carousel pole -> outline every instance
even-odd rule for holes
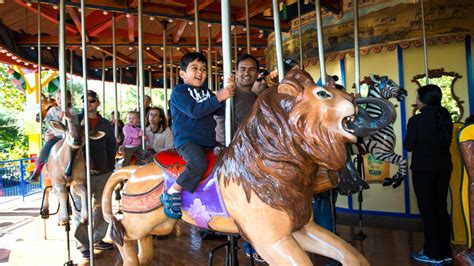
[[[114,121],[115,119],[114,127],[114,131],[115,137],[117,140],[119,136],[118,121],[118,107],[117,86],[117,79],[116,58],[116,15],[114,11],[112,14],[112,45],[113,59],[112,57],[113,65],[113,75],[114,97]]]
[[[66,52],[65,45],[66,41],[65,26],[65,0],[61,0],[59,7],[60,18],[59,23],[59,75],[61,95],[61,110],[65,111],[67,106],[66,87]],[[68,259],[65,265],[75,265],[71,259],[70,250],[70,234],[69,236],[70,228],[69,218],[65,226],[67,247],[67,255]],[[69,196],[68,194],[66,203],[69,213]],[[63,118],[64,123],[65,118]]]
[[[237,70],[237,63],[238,53],[237,36],[237,26],[234,25],[233,27],[234,29],[234,58],[235,62],[234,60],[235,65],[234,67],[235,69],[234,70],[236,74]]]
[[[302,24],[301,13],[301,5],[300,0],[297,0],[298,16],[298,30],[299,48],[299,58],[300,68],[303,69],[303,59],[302,42],[302,27],[301,22]]]
[[[251,54],[250,37],[250,33],[249,16],[249,5],[248,1],[250,0],[245,0],[245,9],[246,27],[246,34],[247,50],[247,54]],[[259,71],[258,69],[257,71]]]
[[[137,97],[136,101],[137,105],[137,111],[140,112],[141,107],[140,94],[139,83],[140,85],[139,78],[139,68],[137,64],[136,69],[136,85]]]
[[[279,1],[277,0],[272,0],[273,4],[273,8],[274,28],[275,40],[276,44],[277,60],[277,69],[279,82],[283,79],[284,75],[283,55],[282,42],[281,31],[280,26],[279,5]]]
[[[429,77],[428,60],[427,47],[426,30],[425,25],[424,6],[424,0],[420,0],[421,15],[422,23],[422,32],[423,46],[424,58],[425,74],[426,80],[426,84],[430,84]]]
[[[166,35],[168,20],[164,20],[162,21],[163,29],[163,75],[163,79],[164,99],[164,109],[165,115],[167,118],[168,102],[168,98],[167,79],[167,69],[166,71],[167,66],[166,41]],[[196,46],[198,49],[199,43],[197,40]],[[196,3],[197,0],[195,0],[195,5]]]
[[[230,0],[221,0],[221,14],[222,36],[223,69],[224,73],[224,86],[225,88],[228,84],[227,78],[231,76],[232,72],[231,28],[230,23],[231,19],[230,14]],[[233,97],[226,99],[225,120],[225,147],[230,145],[233,133],[233,107],[234,109]],[[230,244],[228,251],[230,248],[230,265],[233,266],[237,265],[236,242],[234,237],[229,235],[228,240]],[[229,255],[229,252],[226,254]]]
[[[214,79],[215,83],[215,89],[216,91],[219,90],[219,77],[218,73],[219,75],[218,60],[218,50],[216,46],[215,53],[215,81]]]
[[[144,98],[144,86],[143,51],[143,0],[138,0],[138,73],[139,93],[140,99],[139,103],[140,109],[140,119],[141,129],[144,133],[145,129],[145,121]],[[145,134],[143,134],[141,138],[142,140],[142,149],[145,150],[146,148],[146,143]],[[166,99],[166,93],[165,96]]]
[[[199,21],[199,15],[198,4],[198,0],[194,0],[194,20],[195,28],[196,46],[196,52],[200,52],[200,38]]]
[[[212,72],[212,56],[211,37],[211,30],[212,24],[208,24],[207,31],[208,29],[208,52],[207,57],[208,61],[207,64],[208,72],[207,70],[208,76],[207,80],[208,78],[207,84],[208,82],[208,88],[212,91],[213,91]]]
[[[149,90],[148,95],[150,96],[151,100],[152,103],[153,101],[152,86],[152,73],[151,68],[148,72],[149,74]]]
[[[81,36],[82,58],[83,84],[83,94],[84,98],[83,102],[84,110],[87,110],[88,110],[88,100],[87,93],[88,89],[87,78],[87,62],[86,29],[86,19],[85,0],[81,0]],[[91,169],[90,160],[85,160],[86,166],[87,190],[87,204],[88,212],[92,217],[92,202],[91,181],[91,177],[90,173]],[[90,152],[89,129],[89,116],[87,111],[84,111],[84,123],[85,129],[84,133],[85,137],[85,158],[90,158]],[[89,248],[90,252],[90,264],[91,266],[95,265],[94,252],[93,229],[92,218],[88,225]]]
[[[316,12],[317,32],[318,48],[320,67],[320,74],[322,85],[325,86],[326,84],[325,62],[324,51],[322,30],[322,24],[320,0],[316,0],[315,2],[316,8]]]
[[[224,87],[228,86],[226,77],[230,77],[232,73],[232,64],[231,47],[231,43],[230,8],[230,0],[221,0],[221,14],[222,36],[222,43],[223,65]],[[225,145],[229,147],[231,140],[233,125],[232,117],[233,111],[233,97],[226,100],[225,121]]]
[[[37,70],[38,74],[37,79],[37,87],[39,91],[39,102],[40,110],[39,114],[40,134],[40,147],[44,146],[43,145],[43,130],[42,123],[43,125],[42,106],[42,94],[41,73],[41,64],[42,66],[41,57],[41,2],[38,2],[37,24],[37,32],[38,30],[37,39],[37,48],[38,52],[37,65]]]
[[[176,72],[176,77],[175,81],[176,79],[176,84],[180,83],[179,82],[179,77],[180,79],[179,74],[179,61],[178,64]]]
[[[42,95],[41,72],[41,64],[42,66],[41,59],[41,2],[38,2],[37,24],[38,40],[37,48],[38,52],[37,65],[37,86],[39,94],[39,114],[40,136],[40,147],[43,147],[43,127],[42,104]],[[44,231],[44,240],[47,240],[46,225],[46,219],[43,219],[43,223],[44,223],[43,227]],[[42,175],[40,175],[40,182],[42,185]],[[45,190],[48,188],[44,187],[43,189]]]
[[[354,31],[354,51],[355,59],[354,57],[355,69],[355,94],[358,95],[360,94],[360,58],[359,37],[359,24],[358,5],[358,1],[356,0],[357,1],[353,1],[353,9]]]
[[[170,50],[170,86],[171,90],[173,88],[175,84],[174,83],[174,75],[173,70],[174,72],[173,57],[173,48],[171,45]],[[167,113],[167,111],[165,112]],[[167,114],[165,115],[167,116]]]
[[[61,110],[66,110],[66,52],[65,45],[66,41],[65,26],[65,0],[61,0],[59,7],[60,18],[59,25],[59,75],[61,95]]]
[[[120,106],[123,106],[123,95],[122,88],[123,90],[122,81],[122,72],[123,70],[120,66],[119,71],[119,90]]]
[[[353,8],[354,30],[354,38],[355,70],[355,94],[360,96],[360,61],[359,38],[359,21],[358,4],[357,0],[353,2]],[[358,201],[359,209],[358,220],[359,232],[353,236],[355,240],[365,240],[368,236],[362,231],[363,219],[362,209],[363,197],[363,192],[364,191],[360,190],[357,197]],[[360,177],[364,179],[363,163],[363,159],[362,155],[357,155],[357,170]]]
[[[70,51],[70,86],[69,86],[70,88],[71,94],[73,90],[73,66],[74,52],[72,48]]]
[[[101,100],[102,110],[102,116],[105,116],[105,53],[102,53],[102,96]]]

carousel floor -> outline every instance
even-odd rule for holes
[[[63,265],[67,260],[66,234],[63,227],[57,226],[57,217],[53,216],[45,222],[37,216],[32,223],[28,224],[22,232],[19,239],[13,245],[9,260],[9,265]],[[422,241],[422,233],[396,230],[373,228],[362,228],[368,237],[363,241],[357,241],[353,240],[354,235],[358,232],[357,228],[345,225],[338,225],[337,229],[340,236],[351,243],[364,254],[372,265],[417,265],[410,261],[410,251],[421,249]],[[198,229],[179,221],[176,231],[168,239],[162,240],[154,239],[154,256],[153,265],[206,265],[208,260],[208,252],[213,248],[224,242],[226,239],[201,240]],[[122,265],[120,255],[117,249],[106,251],[96,251],[95,258],[95,265]],[[88,261],[82,259],[81,255],[74,246],[74,242],[71,239],[71,258],[73,262],[82,265],[89,265]],[[215,254],[214,265],[225,265],[224,251],[220,251]],[[241,265],[251,265],[242,249],[237,256]],[[324,265],[325,260],[321,257],[311,256],[315,265]],[[46,241],[44,230],[46,224]],[[243,246],[242,240],[238,246]]]

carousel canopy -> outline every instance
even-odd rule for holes
[[[0,61],[34,68],[37,62],[38,32],[41,32],[42,65],[54,69],[58,69],[59,17],[59,0],[34,1],[24,0],[10,0],[0,5]],[[116,15],[116,66],[122,68],[123,73],[122,82],[136,84],[136,67],[138,60],[138,31],[137,12],[138,0],[95,0],[86,2],[86,32],[88,65],[90,78],[100,79],[104,59],[104,67],[110,69],[112,65],[112,14]],[[154,81],[162,78],[163,46],[163,29],[166,29],[167,62],[169,67],[171,48],[173,56],[172,60],[176,68],[182,55],[196,49],[196,34],[194,22],[195,9],[193,0],[144,0],[143,7],[144,64],[147,74],[151,73]],[[221,31],[221,2],[214,0],[199,0],[197,8],[199,21],[199,41],[201,50],[208,54],[209,33],[210,39],[213,64],[220,65],[222,59],[221,46],[222,42]],[[265,65],[264,54],[268,35],[273,32],[272,0],[249,0],[248,11],[249,16],[251,53]],[[82,74],[80,54],[81,37],[80,0],[66,1],[66,46],[68,50],[67,63],[69,72],[72,57],[73,73]],[[246,53],[246,24],[245,1],[231,1],[232,43],[238,54]],[[281,30],[287,33],[291,28],[291,20],[297,17],[297,1],[285,1],[280,4]],[[326,13],[341,14],[342,0],[323,0],[322,5]],[[314,12],[314,4],[301,0],[302,14]],[[106,80],[112,81],[112,71],[106,71]],[[38,13],[40,14],[41,25],[38,29]]]

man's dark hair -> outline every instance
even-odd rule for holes
[[[284,58],[284,62],[283,60],[284,66],[284,74],[286,75],[293,67],[298,66],[299,66],[299,63],[295,60],[291,58]]]
[[[203,53],[197,52],[192,52],[185,54],[181,59],[180,65],[180,69],[185,72],[188,65],[189,64],[197,59],[199,61],[197,62],[205,63],[207,66],[207,59],[204,55]]]
[[[250,59],[254,61],[256,65],[257,69],[258,72],[259,67],[259,63],[257,59],[253,56],[249,54],[244,54],[240,56],[237,61],[237,69],[239,66],[240,62],[245,60]]]

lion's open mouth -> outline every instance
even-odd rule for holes
[[[353,116],[348,116],[342,119],[342,125],[345,131],[351,134],[354,134],[355,136],[355,130],[351,128],[353,128],[354,127],[355,115],[351,115]]]

